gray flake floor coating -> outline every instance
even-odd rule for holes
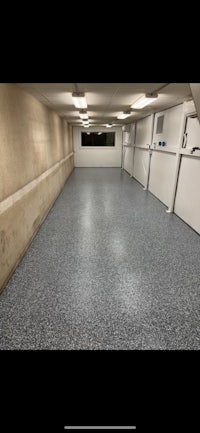
[[[64,350],[71,349],[107,350],[114,349],[130,350],[161,349],[200,349],[200,236],[174,214],[167,215],[165,206],[151,194],[143,190],[141,185],[118,168],[76,168],[68,180],[64,188],[9,282],[0,296],[0,349],[60,349]]]

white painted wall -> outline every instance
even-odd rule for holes
[[[133,156],[134,150],[133,145],[134,147],[135,133],[135,128],[136,124],[135,122],[126,126],[130,127],[129,128],[129,132],[123,132],[124,138],[124,139],[123,143],[133,147],[126,147],[124,149],[124,168],[132,177],[133,173]]]
[[[138,121],[137,120],[136,128],[135,149],[134,153],[133,172],[133,176],[144,186],[146,186],[148,169],[149,153],[148,148],[151,143],[153,122],[153,116],[151,115]]]
[[[198,117],[200,120],[200,83],[190,83],[190,86],[193,97],[195,104],[194,103],[195,107],[196,111],[197,111]]]
[[[156,144],[158,148],[158,142],[161,141],[165,141],[166,143],[165,150],[176,151],[179,141],[181,123],[183,110],[183,104],[179,104],[181,105],[176,106],[155,114],[154,130],[153,137],[153,143],[157,143]],[[156,134],[157,122],[157,118],[162,115],[164,115],[163,132],[158,134]]]
[[[186,131],[187,135],[186,146],[184,147],[191,149],[194,147],[200,147],[200,124],[198,118],[193,118],[189,117],[187,120]]]
[[[137,121],[136,130],[136,138],[135,143],[136,147],[141,146],[146,146],[148,149],[148,145],[152,144],[151,143],[152,129],[152,120],[153,116],[151,115]]]
[[[148,150],[141,148],[135,148],[134,157],[134,163],[133,170],[134,178],[137,180],[144,186],[146,185],[147,175],[148,164],[149,154]]]
[[[121,158],[122,136],[122,127],[114,127],[110,128],[102,127],[92,127],[88,128],[80,127],[74,127],[73,129],[74,155],[74,159],[75,167],[121,167]],[[115,147],[103,147],[99,148],[95,147],[81,147],[81,132],[98,132],[96,131],[107,132],[115,132]]]
[[[195,157],[183,155],[181,163],[176,196],[174,212],[179,216],[194,229],[200,234],[200,190],[199,192],[200,184],[200,157]]]
[[[181,129],[184,110],[183,104],[179,105],[155,114],[153,138],[153,143],[149,181],[149,191],[151,192],[168,207],[170,206],[174,186],[176,171],[176,154],[178,151],[180,144]],[[163,129],[163,133],[156,133],[157,125],[157,120],[160,115],[164,115]],[[165,141],[166,145],[165,147],[161,147],[158,145],[159,141]]]
[[[131,175],[132,175],[133,169],[133,147],[127,147],[125,151],[124,162],[124,169]]]
[[[173,182],[175,168],[176,154],[167,153],[160,151],[153,151],[151,159],[150,173],[149,182],[149,191],[153,193],[160,200],[166,205],[169,206],[172,192],[173,185],[172,180]]]
[[[152,153],[150,167],[148,190],[152,193],[170,208],[173,201],[173,195],[176,187],[174,212],[199,233],[200,233],[200,195],[199,191],[200,179],[200,151],[196,151],[192,156],[190,153],[192,146],[200,146],[200,127],[197,119],[186,119],[187,114],[196,112],[193,100],[161,112],[155,114],[153,137],[151,149]],[[146,185],[149,155],[146,144],[150,143],[151,131],[151,121],[150,116],[137,122],[136,131],[136,139],[134,155],[133,175],[142,185]],[[157,117],[164,115],[163,129],[162,133],[156,133],[157,125]],[[183,132],[187,132],[187,144],[185,148],[182,147],[184,141],[183,136]],[[166,147],[158,146],[159,141],[166,141]],[[184,127],[184,121],[186,125],[186,130]],[[179,165],[180,160],[180,170],[178,170]]]
[[[178,182],[175,201],[174,212],[195,230],[200,234],[200,194],[199,190],[200,180],[200,151],[195,151],[191,156],[191,148],[195,146],[200,146],[200,128],[198,118],[188,118],[186,121],[186,125],[187,141],[186,148],[180,150],[182,155],[181,158]],[[194,104],[187,104],[187,112],[192,113],[195,109]]]

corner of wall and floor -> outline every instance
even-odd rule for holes
[[[74,167],[74,159],[72,137],[72,128],[54,112],[48,108],[14,84],[0,84],[0,152],[1,156],[0,161],[0,292],[3,290],[24,254],[62,189]]]

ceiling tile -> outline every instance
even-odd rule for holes
[[[17,85],[60,115],[65,117],[69,123],[73,124],[79,122],[79,110],[74,107],[71,95],[73,91],[85,92],[88,105],[88,114],[91,122],[101,123],[102,122],[117,121],[117,115],[121,112],[129,109],[131,104],[140,96],[145,93],[156,92],[158,89],[159,98],[148,107],[144,108],[123,121],[122,123],[129,123],[135,119],[143,117],[157,111],[161,111],[171,106],[176,105],[184,101],[192,98],[190,87],[188,83],[163,83],[17,83]]]

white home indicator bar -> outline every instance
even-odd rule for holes
[[[64,429],[70,429],[68,430],[79,429],[136,429],[136,426],[64,426]]]

